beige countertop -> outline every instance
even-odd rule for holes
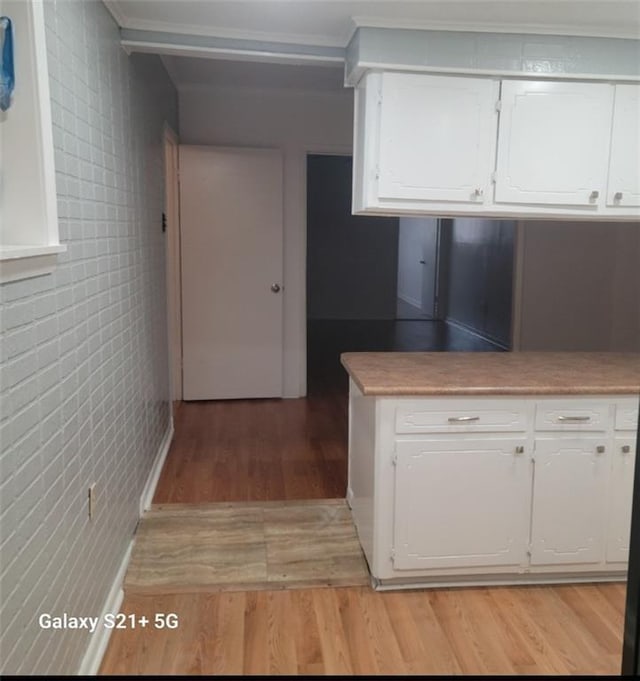
[[[345,353],[341,355],[341,362],[364,395],[491,395],[640,394],[640,353],[531,352],[481,352],[473,353],[451,352],[373,352],[369,353]]]

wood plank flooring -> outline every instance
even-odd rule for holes
[[[281,400],[242,400],[182,403],[177,412],[175,423],[175,437],[163,468],[154,498],[155,504],[345,498],[347,475],[347,434],[348,420],[346,395],[335,394],[327,397]]]
[[[275,674],[366,674],[484,675],[521,674],[574,675],[588,674],[619,675],[625,587],[610,585],[507,587],[386,592],[375,592],[367,587],[188,594],[127,595],[122,610],[128,614],[145,615],[153,621],[155,613],[177,613],[180,625],[175,629],[151,629],[115,630],[101,668],[101,674],[161,675]]]
[[[366,587],[198,593],[126,593],[121,612],[154,619],[156,613],[177,613],[180,625],[175,629],[142,628],[114,630],[101,667],[101,674],[148,675],[289,674],[307,676],[317,674],[545,675],[620,674],[625,584],[586,585],[413,590],[381,593]],[[309,328],[309,398],[298,400],[250,400],[180,404],[176,417],[176,435],[153,500],[156,504],[345,498],[347,465],[347,428],[346,375],[337,362],[341,351],[396,349],[411,350],[483,350],[491,348],[464,346],[472,341],[442,325],[431,325],[435,337],[429,340],[415,334],[427,327],[413,323],[386,329],[381,340],[378,326],[362,323],[343,325],[331,323]]]
[[[239,590],[369,585],[369,574],[346,500],[335,500],[292,502],[264,502],[225,504],[188,505],[172,504],[156,506],[145,514],[138,528],[132,555],[124,584],[125,593],[167,593]]]

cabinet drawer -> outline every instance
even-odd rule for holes
[[[536,405],[535,428],[539,431],[604,431],[608,428],[609,414],[609,406],[605,403],[574,403],[562,401],[548,402]]]
[[[395,429],[399,434],[412,433],[511,432],[525,431],[527,426],[527,412],[525,403],[520,401],[496,402],[490,405],[480,404],[476,401],[458,402],[449,406],[435,404],[427,407],[417,402],[399,406],[396,410]]]
[[[624,407],[618,406],[616,410],[615,425],[615,430],[636,430],[638,425],[639,411],[637,407]]]

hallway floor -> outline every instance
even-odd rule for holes
[[[465,331],[442,322],[321,320],[308,322],[308,397],[299,399],[266,399],[186,402],[180,403],[175,420],[175,437],[160,477],[153,502],[157,504],[345,498],[347,482],[348,376],[340,362],[340,353],[350,351],[497,351],[493,345]]]

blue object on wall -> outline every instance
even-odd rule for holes
[[[0,28],[3,32],[2,46],[0,52],[0,111],[7,111],[11,105],[11,99],[15,84],[14,58],[13,41],[13,31],[11,19],[5,16],[0,17]]]

